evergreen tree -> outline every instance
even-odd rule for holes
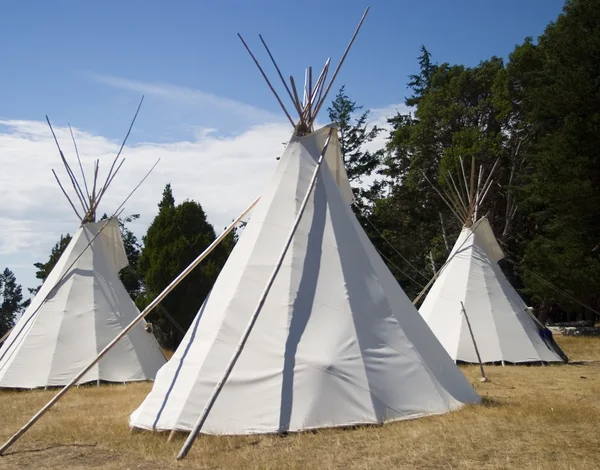
[[[125,225],[139,219],[140,214],[132,214],[123,218],[118,218],[118,222],[122,237],[124,247],[128,262],[128,265],[119,272],[119,276],[125,288],[130,296],[134,301],[143,290],[143,282],[138,271],[138,264],[141,253],[141,246],[136,235]],[[107,214],[103,214],[101,221],[108,218]]]
[[[175,207],[175,200],[172,191],[171,185],[172,184],[168,183],[163,191],[162,198],[158,205],[159,211],[163,209],[169,209]]]
[[[420,74],[414,74],[409,76],[410,80],[408,83],[409,88],[413,90],[413,96],[406,99],[406,105],[412,107],[418,105],[420,99],[431,86],[431,80],[434,73],[437,69],[437,65],[432,63],[431,58],[431,54],[423,44],[421,47],[421,54],[418,59],[420,70]]]
[[[21,285],[17,284],[16,278],[14,274],[9,268],[5,268],[3,272],[0,272],[0,337],[4,336],[14,325],[17,315],[23,311],[29,304],[30,300],[23,301],[22,289]]]
[[[340,140],[340,148],[350,182],[360,183],[361,179],[372,174],[380,163],[383,154],[383,150],[371,152],[364,148],[377,137],[382,130],[376,126],[369,126],[367,122],[369,115],[369,111],[359,112],[364,108],[349,98],[345,92],[345,88],[342,86],[328,110],[330,121],[337,123]],[[353,188],[356,194],[361,195],[361,189],[358,185]]]
[[[528,140],[529,127],[523,122],[518,100],[515,96],[509,74],[502,59],[494,57],[470,68],[459,65],[433,64],[430,52],[423,46],[419,60],[420,70],[419,75],[411,75],[409,85],[413,94],[406,100],[406,104],[415,107],[414,114],[398,115],[388,120],[392,127],[387,154],[381,172],[387,179],[389,185],[386,197],[376,201],[373,210],[373,218],[388,240],[393,241],[395,251],[374,236],[379,249],[406,274],[397,276],[410,295],[416,295],[427,276],[433,275],[432,261],[438,268],[445,262],[449,250],[462,225],[448,208],[428,181],[454,192],[449,174],[455,179],[462,173],[461,159],[468,174],[474,159],[477,173],[481,165],[488,173],[496,161],[500,161],[493,175],[495,183],[488,193],[480,214],[486,214],[506,252],[512,257],[521,247],[522,240],[516,237],[512,225],[518,198],[514,188],[522,183],[527,170],[523,164]],[[515,278],[514,265],[504,265],[510,278]]]
[[[568,0],[558,21],[549,25],[536,43],[529,38],[513,52],[507,65],[494,56],[474,67],[433,63],[430,53],[423,47],[419,58],[420,72],[410,77],[411,95],[405,103],[416,108],[414,114],[399,115],[389,120],[392,130],[388,152],[381,171],[389,183],[385,197],[380,197],[372,207],[371,220],[403,256],[399,256],[372,229],[370,234],[381,252],[391,261],[390,267],[411,296],[416,293],[414,280],[423,281],[415,272],[428,270],[428,254],[432,253],[439,268],[447,256],[447,241],[453,242],[460,226],[421,173],[439,186],[452,188],[447,173],[460,174],[460,158],[470,167],[471,158],[489,170],[497,159],[500,163],[494,174],[494,183],[480,212],[487,215],[506,255],[501,265],[510,280],[541,313],[542,321],[548,316],[554,320],[596,317],[582,302],[600,311],[600,178],[600,61],[600,3],[592,0]]]
[[[531,129],[532,143],[527,152],[532,169],[528,183],[523,189],[523,209],[527,216],[525,227],[527,236],[521,265],[527,290],[541,306],[542,317],[550,316],[556,320],[575,318],[597,319],[593,312],[570,300],[569,296],[600,311],[600,295],[597,290],[600,283],[600,60],[600,3],[593,0],[572,0],[566,2],[563,14],[546,28],[536,46],[530,38],[513,52],[509,68],[514,91],[518,98],[524,118]],[[560,293],[549,285],[549,281],[565,293]]]
[[[37,269],[36,274],[36,278],[44,282],[60,258],[62,254],[70,242],[72,238],[70,234],[63,235],[61,234],[59,241],[54,246],[51,251],[48,261],[44,263],[40,262],[33,264]],[[38,287],[28,289],[31,294],[34,295],[38,292],[42,285],[36,286]]]
[[[148,229],[139,261],[139,269],[145,280],[147,291],[139,297],[137,303],[140,309],[144,307],[195,259],[216,237],[212,225],[208,223],[206,216],[200,204],[189,200],[176,206],[171,187],[167,185],[158,206],[159,212]],[[164,309],[157,308],[151,315],[149,319],[154,325],[161,344],[166,348],[175,349],[184,335],[165,314],[165,310],[177,323],[183,330],[187,330],[213,285],[234,243],[234,234],[230,234],[228,238],[221,244],[160,303]]]

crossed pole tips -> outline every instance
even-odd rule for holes
[[[308,68],[305,75],[305,85],[303,97],[301,102],[293,77],[290,76],[289,87],[263,37],[259,36],[270,58],[298,116],[298,122],[294,121],[256,58],[242,37],[238,35],[294,129],[294,134],[301,136],[312,132],[317,115],[327,98],[329,92],[360,30],[369,10],[367,7],[329,82],[327,82],[331,58],[327,60],[321,72],[313,83],[312,67]],[[57,402],[124,336],[165,298],[167,294],[198,265],[224,238],[258,202],[258,197],[225,231],[178,276],[118,335],[101,351],[99,355],[82,370],[0,448],[0,456],[30,428]],[[55,141],[83,212],[82,216],[60,182],[61,189],[82,223],[95,216],[95,211],[100,200],[122,165],[124,160],[117,164],[119,158],[141,106],[141,101],[120,149],[110,168],[106,181],[101,187],[97,189],[98,161],[95,162],[92,188],[90,192],[87,180],[83,177],[83,190],[77,181],[63,154],[49,121]],[[321,163],[333,131],[330,131],[306,195],[279,262],[267,284],[252,317],[255,321],[261,309],[297,226],[299,218],[308,200]],[[234,355],[193,431],[189,435],[177,458],[180,459],[185,457],[198,434],[212,406],[235,364],[237,357]],[[253,325],[252,321],[247,327],[247,332],[238,345],[240,351]],[[76,151],[80,169],[83,173],[75,140],[71,130],[71,135]]]
[[[288,120],[293,127],[296,135],[304,135],[312,132],[315,121],[342,66],[358,34],[371,7],[367,7],[360,20],[329,82],[326,82],[331,59],[327,59],[326,63],[313,85],[313,78],[312,67],[308,67],[305,72],[305,86],[301,101],[294,77],[289,76],[289,85],[284,77],[272,53],[262,35],[259,34],[259,38],[267,53],[288,96],[298,117],[296,123],[288,110],[256,57],[242,36],[238,33],[239,38],[263,77],[267,85],[273,94]]]

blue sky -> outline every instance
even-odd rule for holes
[[[92,74],[107,75],[131,80],[193,88],[279,113],[277,105],[235,34],[240,32],[260,55],[265,66],[269,65],[257,37],[258,32],[264,35],[283,71],[301,78],[305,65],[320,68],[330,54],[335,64],[368,2],[354,0],[289,2],[272,0],[234,1],[106,1],[96,2],[22,0],[0,4],[0,64],[0,118],[41,120],[47,112],[59,123],[71,121],[90,131],[110,137],[118,137],[123,133],[124,111],[133,109],[139,96],[129,90],[118,90],[92,79]],[[337,83],[345,83],[351,96],[366,107],[374,108],[402,102],[408,75],[416,71],[420,44],[426,44],[436,61],[473,65],[492,55],[507,56],[517,43],[530,35],[536,37],[561,11],[563,0],[392,0],[372,2],[368,18]],[[160,105],[147,102],[147,109],[141,116],[134,139],[144,139],[143,129],[168,139],[176,136],[168,133],[169,121],[186,121],[211,126],[211,119],[200,109],[173,109],[152,113]],[[214,121],[227,122],[221,115]]]
[[[94,158],[101,158],[101,168],[107,168],[143,92],[147,97],[124,154],[128,159],[101,211],[111,212],[159,156],[163,161],[130,202],[127,211],[143,214],[134,229],[141,236],[156,213],[156,204],[165,183],[172,182],[176,199],[192,198],[200,201],[218,231],[259,193],[291,131],[275,101],[235,33],[242,33],[273,80],[277,79],[257,36],[263,34],[285,75],[293,74],[301,83],[305,66],[319,70],[329,56],[336,65],[367,3],[359,0],[332,0],[289,2],[271,0],[225,1],[127,1],[22,0],[0,2],[0,224],[0,269],[8,265],[27,288],[36,284],[32,263],[44,259],[61,233],[73,232],[79,225],[52,178],[50,167],[61,170],[44,119],[49,114],[66,149],[68,142],[65,125],[73,124],[88,174]],[[332,91],[344,83],[351,98],[371,110],[378,124],[403,105],[409,75],[418,71],[417,57],[422,43],[432,52],[434,61],[473,65],[493,55],[505,57],[527,36],[537,37],[562,10],[563,0],[376,0]]]

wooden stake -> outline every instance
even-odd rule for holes
[[[226,382],[236,363],[260,313],[279,271],[286,254],[295,234],[317,179],[318,173],[334,130],[333,127],[330,131],[314,170],[307,190],[300,206],[292,227],[274,268],[263,290],[256,306],[232,356],[223,373],[221,379],[217,383],[211,394],[194,427],[188,436],[177,457],[177,461],[183,459],[188,453],[196,438],[200,432],[217,398]]]
[[[467,313],[464,306],[463,302],[461,301],[461,305],[462,313],[464,314],[470,334],[478,360],[480,368],[481,376],[481,382],[487,382],[489,381],[485,374],[485,373],[481,359],[475,339],[470,323]]]
[[[32,426],[57,402],[67,393],[70,388],[74,385],[124,336],[134,327],[164,299],[202,260],[206,258],[223,239],[256,204],[260,197],[253,201],[251,205],[228,227],[203,252],[158,295],[131,323],[100,352],[96,358],[85,367],[41,409],[16,433],[0,448],[0,455],[3,455],[6,450],[15,442]]]

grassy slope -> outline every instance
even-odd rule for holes
[[[149,383],[80,388],[72,392],[32,428],[0,461],[0,468],[238,468],[438,468],[485,469],[518,468],[554,469],[597,468],[600,464],[600,338],[556,337],[574,364],[546,367],[486,367],[491,383],[479,384],[477,367],[469,366],[462,369],[484,399],[484,405],[471,406],[449,414],[375,427],[296,434],[287,437],[269,436],[224,437],[201,436],[184,463],[176,463],[173,459],[185,436],[176,436],[170,444],[166,442],[167,435],[142,432],[128,433],[127,416],[143,399],[151,387]],[[52,396],[51,391],[11,392],[0,392],[0,438],[6,439]]]

